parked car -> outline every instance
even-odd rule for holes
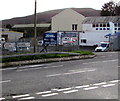
[[[42,46],[43,44],[43,40],[39,40],[38,43],[38,45]]]
[[[109,49],[109,42],[105,41],[103,42],[101,42],[99,46],[95,48],[95,52],[99,52],[108,51]]]

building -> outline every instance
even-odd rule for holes
[[[120,16],[109,16],[93,17],[85,17],[79,13],[73,10],[74,9],[67,8],[69,9],[66,9],[62,11],[58,14],[52,17],[51,26],[52,31],[67,32],[69,31],[74,32],[79,32],[79,45],[84,46],[90,46],[99,45],[101,41],[109,41],[109,37],[104,37],[108,34],[113,33],[120,32]],[[111,24],[112,23],[114,24]]]
[[[83,24],[83,29],[84,33],[80,33],[80,45],[84,46],[88,46],[99,45],[100,42],[103,41],[109,41],[109,37],[104,37],[108,34],[113,33],[120,32],[120,16],[108,16],[104,17],[86,17],[82,24]],[[112,26],[110,23],[110,22],[114,24]],[[113,27],[114,25],[114,29]]]
[[[22,32],[24,33],[24,37],[34,37],[34,24],[16,24],[18,25],[14,25],[12,28],[12,30]],[[44,33],[46,31],[51,30],[51,24],[47,23],[43,24],[36,24],[37,30],[36,28],[37,32],[37,36],[39,37],[42,37],[42,33]]]
[[[82,23],[85,18],[85,17],[72,9],[68,8],[62,11],[58,14],[52,17],[52,21],[51,25],[52,29],[50,30],[55,31],[82,31]]]
[[[18,41],[22,36],[23,38],[23,33],[14,31],[10,31],[9,29],[5,29],[1,28],[0,31],[0,37],[1,37],[5,38],[6,42],[13,42]]]

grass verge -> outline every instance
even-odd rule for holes
[[[67,54],[61,54],[51,53],[49,54],[41,54],[37,55],[39,54],[35,55],[28,55],[20,56],[22,55],[17,56],[4,58],[0,59],[1,64],[2,63],[13,62],[21,61],[30,60],[42,59],[55,58],[60,58],[73,56],[75,55],[71,55],[66,53]],[[80,53],[80,55],[93,55],[95,54],[89,51],[72,51],[72,53]]]

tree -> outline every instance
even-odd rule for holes
[[[11,30],[12,26],[9,24],[8,23],[5,27],[10,30]]]
[[[111,2],[105,3],[102,7],[101,16],[115,16],[115,8],[116,6],[114,2],[113,1],[109,1]]]
[[[116,5],[115,10],[115,14],[118,16],[120,16],[120,6],[118,5]]]

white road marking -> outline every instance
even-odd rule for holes
[[[97,69],[92,69],[90,70],[86,70],[89,72],[95,71]]]
[[[105,56],[100,56],[103,57],[107,57]]]
[[[112,56],[114,55],[110,55],[108,56]]]
[[[87,88],[84,88],[84,90],[92,90],[97,88],[99,87],[91,87]]]
[[[50,66],[54,68],[55,67],[62,67],[64,65],[59,65],[55,66]]]
[[[42,97],[47,97],[51,96],[58,95],[58,93],[52,93],[50,94],[42,95]]]
[[[6,69],[0,69],[0,71],[11,70],[17,69],[15,68],[8,68]]]
[[[73,88],[66,88],[62,89],[58,89],[55,91],[64,91],[72,89]]]
[[[5,98],[0,98],[0,100],[5,100]]]
[[[112,80],[114,81],[110,81],[110,83],[115,83],[120,81],[120,80]]]
[[[62,67],[64,65],[54,65],[56,66],[44,67],[42,68],[53,68],[58,67]]]
[[[31,99],[35,99],[35,97],[27,97],[25,98],[21,98],[18,100],[26,100]]]
[[[4,83],[11,82],[11,80],[7,80],[3,81],[0,81],[0,83]]]
[[[43,94],[50,93],[53,91],[45,91],[41,92],[35,93],[39,95],[39,94]]]
[[[80,71],[75,71],[66,73],[54,74],[45,76],[48,77],[52,77],[56,76],[65,75],[75,74],[87,72],[92,72],[96,70],[97,69],[90,69],[92,70]]]
[[[72,90],[68,91],[62,92],[66,94],[71,93],[78,92],[78,90]]]
[[[18,68],[17,72],[25,71],[32,70],[41,69],[43,68],[39,67],[37,68],[28,68],[20,70]]]
[[[41,64],[39,65],[32,65],[19,67],[20,68],[24,69],[25,68],[36,67],[43,66],[45,65]]]
[[[82,63],[85,64],[90,64],[95,63],[108,62],[114,62],[119,60],[117,59],[113,59],[115,60],[110,60],[100,61],[92,62]]]
[[[106,85],[102,85],[102,87],[108,87],[116,85],[114,84],[108,84]]]
[[[16,67],[12,68],[0,69],[0,71],[10,70],[21,69],[33,67],[38,67],[52,65],[50,64],[45,64],[47,65],[43,64],[39,64],[41,65],[31,65],[23,66],[19,66],[15,68]]]
[[[22,95],[12,96],[13,98],[17,98],[30,96],[30,94],[26,94]]]
[[[105,82],[100,82],[102,83],[98,83],[92,84],[96,86],[102,85],[107,83]]]
[[[79,89],[80,88],[89,87],[89,85],[84,85],[80,86],[78,86],[74,87]]]

